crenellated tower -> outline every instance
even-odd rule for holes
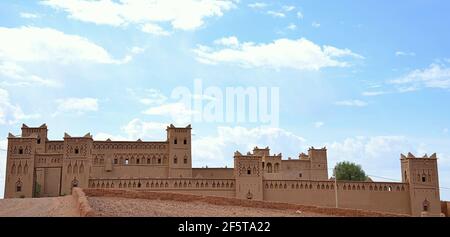
[[[234,175],[236,182],[236,198],[245,199],[263,200],[263,184],[262,156],[258,155],[251,154],[243,155],[240,152],[236,151],[234,155]]]
[[[328,178],[327,154],[327,150],[326,147],[324,147],[320,149],[315,149],[314,147],[310,147],[308,151],[308,156],[310,160],[311,164],[310,168],[311,170],[310,174],[310,179],[313,180],[327,180]]]
[[[168,177],[181,177],[188,178],[192,177],[192,165],[191,142],[191,125],[184,127],[176,127],[172,124],[166,128],[167,133],[168,151],[169,160],[168,161],[169,172]]]
[[[64,139],[64,148],[62,170],[61,195],[65,195],[70,194],[73,187],[78,187],[87,188],[89,180],[89,174],[91,169],[92,163],[92,154],[93,138],[89,133],[82,137],[73,137],[66,133],[65,132]]]
[[[422,157],[416,157],[412,154],[408,152],[407,156],[401,154],[401,163],[402,181],[405,183],[409,183],[410,195],[411,214],[414,216],[438,216],[441,212],[438,174],[437,159],[436,152],[429,157],[426,155]]]

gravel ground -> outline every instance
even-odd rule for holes
[[[89,205],[101,216],[137,216],[141,217],[145,216],[158,217],[232,217],[236,216],[241,217],[298,217],[325,216],[320,214],[310,213],[303,213],[290,210],[281,210],[261,208],[255,208],[235,206],[225,206],[215,205],[199,202],[186,202],[162,200],[134,199],[130,198],[108,197],[88,197]]]
[[[76,205],[74,199],[71,195],[62,197],[40,198],[26,198],[4,199],[0,199],[0,217],[66,217],[74,217],[79,215],[76,209]]]

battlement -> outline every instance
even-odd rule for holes
[[[437,159],[437,155],[438,154],[434,153],[430,156],[429,157],[426,153],[425,155],[421,157],[417,157],[411,153],[409,151],[406,156],[403,154],[401,154],[401,159]]]

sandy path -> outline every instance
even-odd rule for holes
[[[256,208],[233,206],[225,206],[215,205],[199,202],[188,202],[161,200],[135,199],[130,198],[108,197],[88,197],[89,205],[101,216],[133,216],[172,217],[215,217],[219,216],[228,217],[232,217],[236,216],[243,217],[273,217],[290,216],[294,217],[305,216],[324,216],[314,213],[297,213],[293,210],[281,210],[261,208]]]
[[[74,199],[71,195],[62,197],[40,198],[26,198],[4,199],[0,199],[0,216],[5,217],[38,217],[42,216],[53,217],[70,217],[79,216]]]

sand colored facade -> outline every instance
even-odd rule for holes
[[[191,126],[183,127],[167,126],[167,137],[165,141],[101,141],[94,140],[89,133],[81,137],[73,137],[66,133],[63,140],[54,141],[47,138],[47,126],[29,127],[23,124],[21,136],[9,134],[8,141],[5,198],[34,197],[47,197],[71,194],[72,187],[110,189],[134,189],[177,192],[282,202],[331,207],[352,208],[388,212],[418,216],[438,216],[441,212],[437,159],[436,154],[419,158],[409,153],[400,157],[402,182],[360,182],[334,181],[329,179],[326,148],[310,148],[307,153],[301,153],[298,158],[283,160],[281,154],[270,154],[270,149],[255,147],[253,151],[243,154],[236,150],[234,156],[234,168],[192,168],[191,139]]]

